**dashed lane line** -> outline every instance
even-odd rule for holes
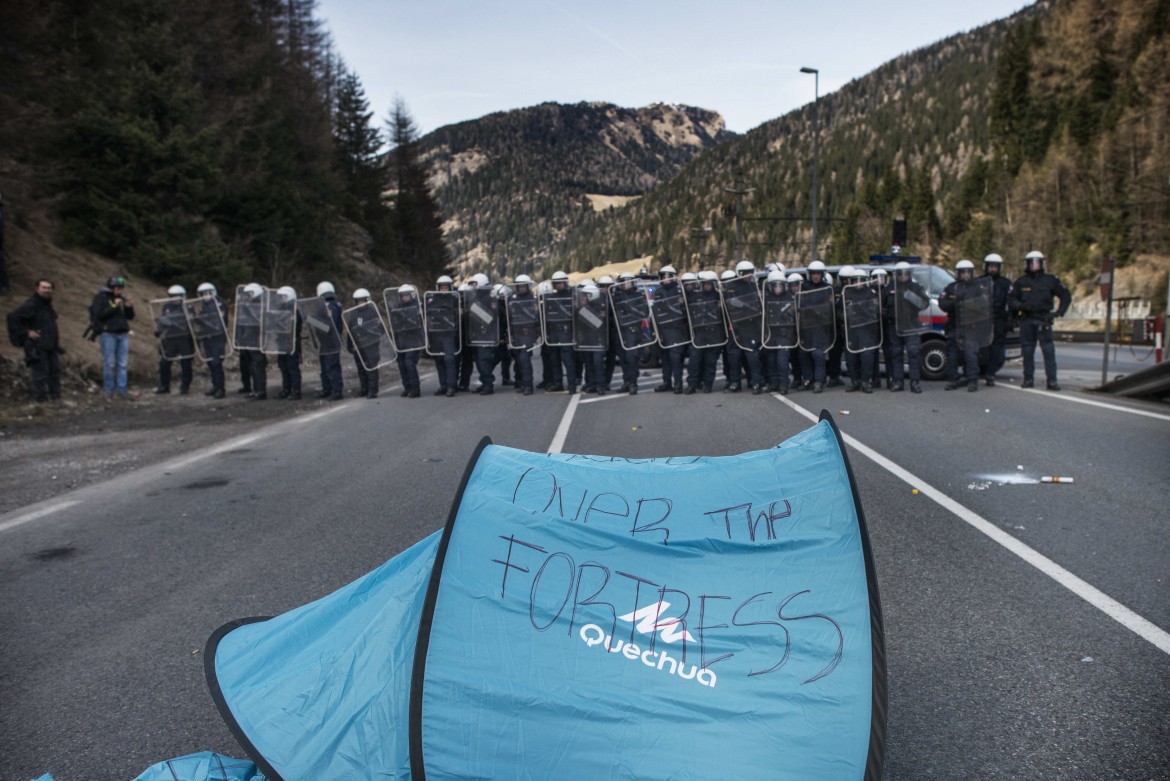
[[[842,439],[854,450],[888,471],[991,539],[1134,633],[1151,643],[1164,653],[1170,655],[1170,634],[1037,551],[1031,548],[944,493],[852,437],[842,432]],[[815,423],[820,419],[817,415],[779,394],[771,394],[780,402]]]

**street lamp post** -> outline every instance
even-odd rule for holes
[[[814,146],[812,180],[812,212],[811,235],[811,252],[810,261],[817,259],[817,230],[818,174],[819,138],[819,70],[814,68],[802,67],[799,72],[814,75],[814,105],[813,114],[814,136]]]

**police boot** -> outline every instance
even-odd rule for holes
[[[847,388],[846,386],[845,392],[848,393],[857,392],[855,391],[861,390],[861,383],[854,381]]]
[[[904,382],[899,381],[892,384],[889,390],[892,392],[900,392],[904,390]]]
[[[1051,381],[1046,383],[1046,389],[1050,391],[1060,391],[1061,389],[1056,381]]]
[[[943,390],[949,391],[954,390],[958,388],[960,384],[957,380],[948,381]]]
[[[968,386],[967,388],[968,392],[977,392],[979,388],[979,384],[977,379],[968,382]]]
[[[917,394],[923,393],[919,382],[915,381],[911,381],[910,386],[910,392]]]
[[[991,374],[987,374],[985,378],[985,384],[990,387],[996,385],[996,380],[995,375]]]
[[[673,388],[671,384],[664,383],[654,388],[654,392],[669,392],[673,390]]]
[[[1021,384],[1021,388],[1031,388],[1035,385],[1031,378],[1025,378]]]
[[[873,390],[873,385],[869,382],[863,382],[861,385],[861,389],[863,393],[868,394],[872,394]]]

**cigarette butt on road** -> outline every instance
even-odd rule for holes
[[[919,490],[917,488],[913,488],[911,492],[913,496],[914,495],[918,495],[919,494]]]
[[[1054,476],[1044,476],[1040,479],[1042,483],[1059,483],[1061,484],[1074,482],[1074,478],[1070,477]]]

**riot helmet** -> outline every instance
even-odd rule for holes
[[[737,277],[736,271],[728,269],[720,273],[719,279],[722,281],[727,281],[733,279]]]
[[[569,279],[567,274],[563,271],[557,270],[559,271],[554,272],[551,279],[553,290],[559,291],[566,289]]]
[[[296,300],[297,296],[295,289],[290,286],[281,286],[276,292],[283,300],[287,302]]]
[[[984,273],[993,276],[998,276],[1002,270],[1003,258],[997,253],[989,253],[983,260],[983,267]]]
[[[201,296],[208,294],[214,296],[218,293],[215,285],[209,282],[204,282],[199,285],[196,292]]]
[[[318,284],[316,288],[316,295],[319,297],[326,297],[331,295],[335,295],[335,289],[332,283],[324,281]]]
[[[357,302],[368,301],[371,297],[370,292],[364,288],[359,288],[353,291],[352,296],[353,301]]]
[[[1028,273],[1039,273],[1044,272],[1045,256],[1041,251],[1033,250],[1026,254],[1025,259],[1025,268]]]
[[[174,297],[185,298],[187,294],[186,289],[181,285],[173,285],[168,288],[167,292],[168,296]]]
[[[974,265],[972,261],[966,259],[962,259],[956,264],[955,269],[958,279],[963,280],[969,280],[974,274]]]
[[[257,299],[261,297],[264,291],[262,286],[254,282],[244,286],[243,293],[249,296],[253,299]]]
[[[746,260],[738,261],[734,270],[736,276],[741,276],[755,273],[755,268],[754,264]]]
[[[606,287],[610,286],[614,283],[614,279],[609,275],[603,275],[598,281],[598,287]]]

